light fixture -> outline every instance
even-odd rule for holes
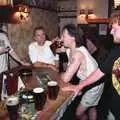
[[[114,5],[115,10],[116,9],[120,9],[120,0],[114,0],[114,4],[113,2]]]
[[[96,17],[95,13],[94,15],[94,10],[90,9],[88,9],[87,18],[88,19],[95,19]]]
[[[87,24],[88,23],[87,20],[90,19],[96,19],[96,15],[94,14],[94,10],[90,9],[81,9],[79,12],[78,16],[77,17],[77,23],[80,24]]]
[[[16,10],[15,15],[18,19],[18,20],[20,23],[28,20],[29,16],[30,10],[29,6],[23,4],[19,4],[15,6],[15,12]]]
[[[79,15],[77,17],[77,23],[80,24],[87,24],[86,18],[87,16],[85,9],[81,9],[79,12]]]
[[[13,0],[0,0],[0,6],[13,6]]]

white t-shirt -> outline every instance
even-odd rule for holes
[[[81,65],[80,66],[79,71],[78,69],[77,75],[81,80],[85,80],[90,74],[98,68],[98,65],[94,58],[92,57],[88,51],[84,46],[80,46],[79,48],[76,48],[76,51],[79,51],[83,53],[85,57],[85,63]],[[67,52],[68,58],[69,56],[70,50],[68,48]]]
[[[6,71],[8,68],[8,60],[7,62],[8,58],[8,55],[6,54],[0,54],[0,73]],[[6,34],[4,33],[0,33],[0,48],[1,48],[5,47],[4,48],[8,47],[12,50],[10,43]]]
[[[59,60],[59,56],[57,54],[55,57],[50,48],[50,45],[53,43],[50,41],[46,41],[44,45],[42,46],[38,45],[37,42],[33,42],[30,44],[28,49],[29,49],[28,53],[29,51],[29,56],[32,63],[39,62],[43,62],[48,64],[52,64],[55,65],[55,61],[58,61]]]

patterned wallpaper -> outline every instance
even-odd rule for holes
[[[58,24],[57,13],[55,12],[44,10],[40,9],[32,8],[30,15],[29,20],[23,23],[17,24],[9,24],[8,27],[8,33],[9,39],[15,51],[20,57],[22,59],[27,59],[28,61],[28,46],[32,40],[32,35],[33,29],[37,26],[43,26],[45,29],[50,39],[51,39],[57,35],[58,29]]]

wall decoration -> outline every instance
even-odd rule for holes
[[[106,24],[99,24],[99,30],[98,34],[101,35],[107,35],[108,31],[108,25]]]

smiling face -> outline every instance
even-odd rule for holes
[[[112,24],[111,34],[112,34],[114,39],[114,43],[120,43],[120,24],[119,26],[118,22],[116,22]]]
[[[37,31],[36,29],[34,36],[34,40],[40,45],[44,45],[45,41],[45,33],[43,29],[38,29]]]

